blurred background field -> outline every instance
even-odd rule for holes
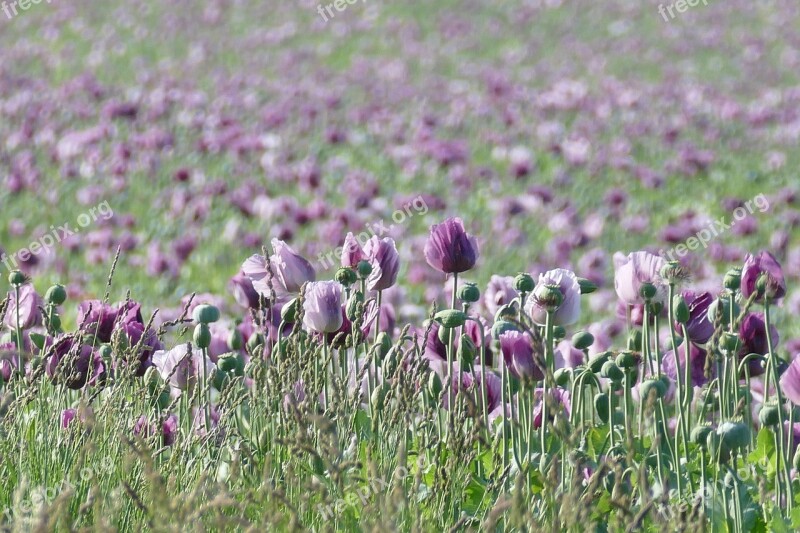
[[[608,288],[592,304],[600,312],[613,307],[613,252],[671,248],[760,193],[769,198],[770,210],[754,213],[690,259],[696,280],[712,279],[751,251],[771,249],[794,282],[800,274],[797,189],[800,129],[800,6],[793,0],[707,2],[665,22],[654,1],[517,1],[357,2],[324,23],[314,1],[102,2],[56,0],[32,6],[11,20],[0,14],[0,245],[10,253],[107,200],[115,217],[96,223],[26,268],[41,291],[56,280],[67,284],[74,298],[101,296],[117,245],[123,247],[111,299],[124,298],[126,288],[149,309],[174,307],[192,291],[227,295],[226,284],[245,258],[277,236],[313,260],[340,245],[346,233],[390,218],[394,210],[422,194],[428,210],[391,229],[403,257],[402,284],[409,292],[403,312],[413,318],[441,293],[443,281],[426,265],[421,252],[428,226],[451,214],[461,216],[480,242],[482,257],[471,278],[484,286],[491,275],[569,267]],[[800,312],[796,290],[784,305]],[[319,279],[334,275],[316,265]]]

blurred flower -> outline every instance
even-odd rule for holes
[[[280,296],[297,293],[304,283],[315,280],[316,276],[314,269],[308,261],[297,253],[283,241],[273,238],[272,245],[275,252],[270,258],[270,265],[273,275],[271,282],[276,295]],[[264,257],[256,254],[247,259],[242,266],[243,273],[251,280],[256,291],[267,298],[271,297],[269,284],[268,265]]]
[[[196,348],[190,353],[186,345],[179,345],[168,351],[160,350],[155,352],[152,357],[152,361],[162,378],[173,388],[173,392],[180,391],[191,391],[198,382],[203,379],[205,366],[205,375],[210,377],[214,366],[211,360],[204,356],[201,350]]]
[[[525,310],[536,324],[545,325],[547,316],[547,306],[536,297],[537,292],[543,287],[556,287],[561,291],[562,301],[553,314],[553,324],[564,326],[574,324],[580,318],[581,306],[581,290],[577,278],[574,273],[568,270],[559,268],[540,274],[536,289],[525,303]]]
[[[306,287],[303,304],[304,308],[304,325],[310,330],[321,333],[329,333],[337,331],[342,325],[343,321],[342,310],[342,286],[336,281],[322,281],[320,282],[310,282]]]
[[[682,295],[689,309],[690,317],[686,325],[687,333],[690,340],[698,344],[705,344],[710,338],[714,331],[714,324],[708,319],[708,309],[715,298],[708,292],[696,293],[695,291],[683,291]],[[678,335],[683,335],[680,323],[675,322],[675,330]]]
[[[424,253],[426,260],[430,266],[446,274],[451,273],[459,273],[467,271],[473,268],[479,256],[477,240],[466,232],[463,222],[460,218],[450,218],[439,224],[433,225],[430,230],[430,235],[424,247]]]
[[[666,261],[661,257],[642,251],[638,251],[625,256],[618,252],[614,255],[615,271],[615,287],[618,297],[626,304],[631,305],[645,303],[639,292],[643,283],[650,283],[656,286],[657,292],[652,301],[663,301],[666,296],[666,291],[660,277],[660,272]]]
[[[529,334],[513,330],[501,334],[499,338],[500,346],[503,356],[506,365],[513,376],[519,379],[530,379],[536,381],[544,379],[543,371],[534,359],[534,353],[532,341]]]
[[[742,271],[741,284],[741,291],[744,298],[749,298],[753,293],[757,292],[757,287],[758,281],[762,274],[766,276],[766,292],[770,297],[770,299],[780,299],[786,294],[786,285],[783,272],[781,266],[773,255],[766,251],[761,251],[755,256],[747,254]],[[756,301],[763,301],[763,297],[759,296]]]
[[[562,409],[554,409],[552,404],[548,403],[548,421],[552,422],[556,415],[559,414],[566,417],[569,416],[571,410],[570,399],[570,395],[569,391],[557,387],[549,389],[550,395],[556,406],[560,406]],[[536,430],[542,426],[542,407],[543,389],[539,388],[534,391],[534,396],[537,402],[534,408],[534,417],[533,426]]]
[[[19,328],[23,330],[42,325],[42,314],[39,307],[44,305],[43,300],[37,293],[32,285],[28,284],[24,284],[19,287],[19,302],[17,304],[16,291],[13,289],[9,291],[9,300],[5,316],[5,324],[12,329],[16,329],[17,325],[17,309],[19,313]]]
[[[800,357],[795,357],[784,372],[780,379],[779,383],[782,391],[787,399],[795,405],[800,405]]]
[[[239,305],[246,309],[259,309],[259,294],[254,288],[252,280],[241,272],[231,278],[229,282],[229,287],[234,298]]]
[[[514,277],[510,276],[504,276],[492,275],[483,296],[484,305],[492,317],[495,315],[500,307],[509,303],[520,295],[514,288]]]
[[[372,267],[372,271],[367,280],[367,288],[372,291],[381,291],[392,287],[396,281],[399,269],[399,254],[396,248],[394,240],[390,238],[379,239],[377,236],[373,236],[366,244],[364,248],[364,252]]]
[[[678,349],[681,372],[685,372],[686,350],[686,344],[690,344],[689,355],[691,366],[691,377],[693,386],[700,387],[709,381],[705,376],[705,371],[707,352],[693,343],[685,341]],[[669,351],[663,356],[662,363],[662,371],[675,382],[677,378],[677,375],[674,351]]]
[[[91,346],[80,343],[78,339],[72,336],[61,336],[53,347],[53,352],[46,363],[45,370],[48,377],[57,383],[62,383],[67,387],[77,391],[87,385],[95,385],[101,380],[105,372],[104,364],[100,355]]]
[[[341,258],[341,267],[355,268],[360,261],[368,259],[359,242],[355,237],[352,232],[348,232],[345,238]]]
[[[769,350],[767,339],[766,327],[763,313],[750,313],[741,322],[739,330],[739,334],[742,344],[739,353],[740,358],[746,357],[749,354],[753,353],[762,355],[766,355]],[[757,376],[764,373],[764,369],[758,360],[750,360],[749,364],[749,368],[751,376]],[[779,333],[773,324],[770,328],[770,336],[773,348],[778,346],[780,340]]]

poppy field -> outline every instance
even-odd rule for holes
[[[657,2],[563,0],[262,2],[247,0],[180,0],[169,2],[0,1],[0,475],[0,527],[9,531],[635,531],[788,532],[800,529],[800,194],[796,170],[800,161],[800,8],[794,0]]]

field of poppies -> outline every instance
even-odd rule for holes
[[[800,7],[795,0],[678,2],[562,0],[350,2],[224,0],[19,2],[0,2],[0,471],[0,522],[4,530],[501,531],[794,531],[800,529],[800,190],[795,170],[800,162]]]

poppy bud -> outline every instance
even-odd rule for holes
[[[374,389],[371,396],[371,404],[373,411],[379,413],[383,411],[385,404],[386,398],[388,394],[389,390],[389,385],[385,382],[383,382]]]
[[[496,340],[499,339],[502,334],[508,331],[517,330],[516,326],[511,322],[504,320],[497,320],[492,327],[491,333],[493,338]]]
[[[480,290],[475,283],[466,283],[460,287],[458,293],[458,297],[461,301],[469,303],[477,302],[480,298]]]
[[[649,282],[644,282],[640,287],[639,294],[640,292],[640,296],[646,300],[652,299],[657,293],[657,289],[655,285]]]
[[[601,376],[609,379],[613,381],[621,381],[624,377],[624,373],[615,362],[609,360],[604,363],[602,367],[600,372]]]
[[[633,351],[641,351],[642,347],[642,331],[635,329],[630,332],[628,338],[627,345],[627,349]]]
[[[210,347],[211,337],[211,333],[206,323],[200,322],[195,328],[193,338],[195,345],[199,348],[204,349]]]
[[[361,305],[364,301],[364,295],[359,291],[354,291],[351,295],[347,303],[346,312],[347,318],[352,321],[354,321],[358,318],[359,314],[359,310]]]
[[[518,313],[517,309],[515,305],[511,303],[499,307],[496,313],[494,318],[495,322],[505,319],[516,319]]]
[[[555,382],[558,386],[565,387],[569,382],[572,374],[571,369],[567,368],[558,368],[554,373],[554,378]]]
[[[585,278],[578,277],[577,279],[580,289],[581,294],[589,294],[595,292],[598,288],[596,284]]]
[[[295,323],[298,309],[299,300],[298,298],[294,298],[283,306],[281,310],[281,321],[287,323]]]
[[[581,331],[573,335],[572,339],[572,343],[575,348],[579,350],[583,350],[589,348],[594,342],[594,336],[590,333],[585,331]]]
[[[735,267],[727,272],[724,278],[723,284],[725,288],[731,291],[735,291],[739,289],[741,283],[742,269],[739,267]]]
[[[229,352],[219,356],[217,362],[217,366],[222,372],[233,373],[238,376],[244,376],[244,361],[240,354],[236,352]]]
[[[45,294],[45,300],[49,303],[55,305],[59,305],[63,304],[67,297],[66,291],[63,285],[57,284],[50,287]]]
[[[383,361],[391,349],[392,345],[391,339],[387,332],[380,332],[378,335],[377,340],[374,346],[378,347],[377,351],[378,361]]]
[[[514,282],[514,289],[521,293],[529,293],[535,289],[535,283],[533,277],[526,273],[520,273],[515,277]]]
[[[429,376],[428,383],[428,390],[433,398],[438,398],[443,390],[443,384],[441,379],[439,375],[435,372],[431,372]]]
[[[193,314],[193,318],[195,322],[206,324],[212,323],[218,321],[220,316],[219,310],[214,305],[202,304],[195,307]]]
[[[616,357],[615,361],[618,366],[623,369],[629,369],[635,367],[639,363],[638,359],[632,352],[628,351],[623,351]]]
[[[352,269],[343,267],[338,269],[335,275],[335,280],[342,284],[343,286],[348,287],[357,281],[357,277],[355,272]]]
[[[681,324],[686,324],[689,320],[690,316],[690,312],[688,307],[682,295],[675,295],[672,302],[675,321]]]
[[[707,448],[707,443],[708,435],[712,432],[712,428],[707,425],[698,425],[692,429],[690,436],[690,440],[694,443],[703,448]]]
[[[358,274],[361,279],[365,279],[369,277],[372,272],[373,268],[369,261],[361,260],[357,265]]]
[[[438,322],[446,328],[456,328],[464,325],[468,316],[462,311],[451,309],[449,310],[444,310],[437,313],[434,318]]]
[[[658,301],[651,301],[647,304],[648,306],[648,311],[651,315],[656,316],[660,314],[664,307],[662,302]]]
[[[781,416],[780,415],[780,409],[778,405],[774,404],[770,404],[768,405],[764,405],[759,412],[759,420],[762,425],[766,427],[770,426],[774,426],[780,423]]]
[[[594,404],[596,413],[597,412],[598,416],[602,422],[608,422],[609,418],[609,414],[608,395],[601,392],[596,394],[594,398]]]
[[[559,286],[555,285],[540,284],[535,290],[533,296],[535,302],[541,307],[548,311],[552,312],[556,311],[563,302],[563,294]]]
[[[720,345],[726,352],[731,353],[736,352],[740,343],[738,335],[728,332],[726,332],[721,335],[720,340]]]
[[[600,372],[604,363],[609,360],[611,353],[612,352],[607,351],[596,354],[590,358],[588,365],[591,371],[596,374]]]
[[[234,329],[230,334],[227,341],[228,346],[230,350],[234,351],[238,351],[243,347],[244,341],[242,333],[238,329]]]
[[[566,329],[562,326],[557,325],[553,327],[553,335],[554,339],[559,340],[565,338],[566,334]]]
[[[259,332],[254,332],[248,340],[247,345],[248,352],[253,355],[258,348],[264,344],[264,336]]]
[[[13,285],[18,286],[22,285],[27,282],[27,278],[23,272],[16,270],[11,272],[8,278],[10,284]]]
[[[458,359],[465,368],[471,367],[472,364],[475,359],[477,351],[475,344],[469,336],[463,333],[461,336],[457,354]]]

